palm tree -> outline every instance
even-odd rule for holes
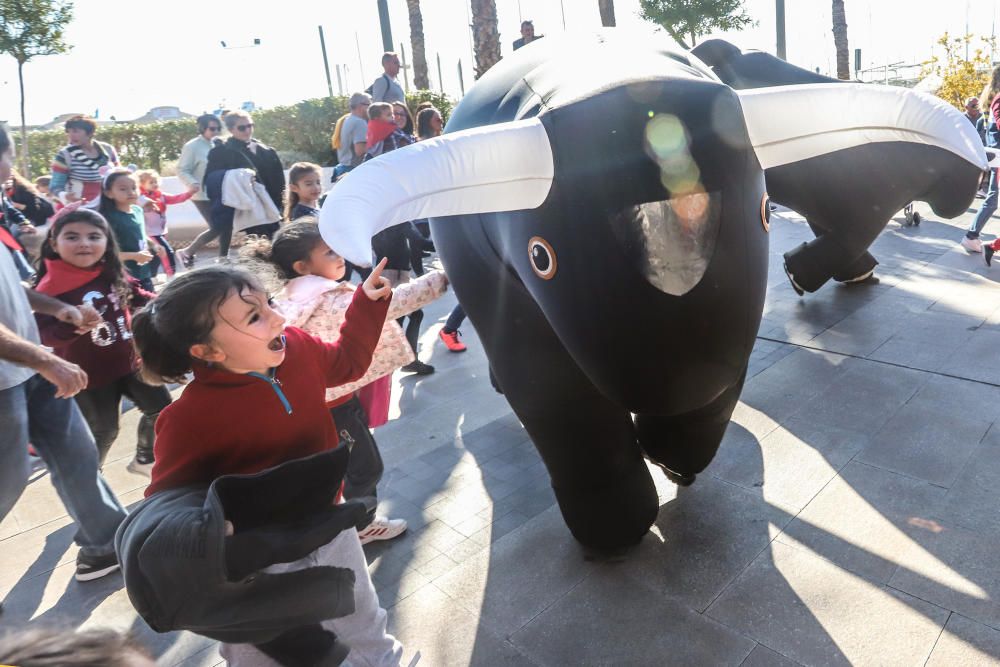
[[[843,0],[833,0],[832,5],[832,28],[836,52],[837,72],[837,78],[844,80],[850,80],[848,43],[847,34],[847,26],[844,2]]]
[[[425,53],[425,45],[420,0],[407,0],[410,26],[410,35],[413,59],[414,87],[421,90],[429,89],[428,71]]]
[[[471,0],[472,26],[476,64],[476,79],[480,77],[501,59],[496,5],[495,0]]]
[[[608,27],[612,27],[616,26],[616,23],[614,11],[614,4],[613,0],[598,0],[599,9],[601,18],[602,26]]]

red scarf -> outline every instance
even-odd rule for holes
[[[375,119],[368,122],[366,141],[369,148],[382,141],[399,127],[393,122],[380,119]]]
[[[46,273],[35,289],[39,292],[52,296],[56,296],[77,289],[99,277],[104,269],[103,262],[90,269],[76,267],[60,259],[44,259]]]
[[[23,248],[8,230],[0,224],[0,243],[1,243],[9,248],[13,251],[17,252],[22,250]]]

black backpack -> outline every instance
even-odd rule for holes
[[[376,81],[371,85],[363,91],[367,94],[373,96],[374,83],[380,79],[376,79]],[[389,86],[391,85],[391,81],[387,75],[384,72],[381,78],[383,78],[386,80],[387,84],[386,92],[388,92]]]

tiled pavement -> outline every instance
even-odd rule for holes
[[[433,341],[454,300],[449,296],[429,308],[422,357],[439,368],[432,377],[397,377],[392,421],[376,433],[388,469],[382,487],[384,513],[408,519],[411,528],[403,538],[367,547],[373,577],[395,634],[428,665],[825,665],[829,664],[968,665],[1000,664],[1000,346],[1000,265],[991,271],[955,246],[963,220],[939,222],[925,209],[928,219],[917,229],[891,224],[872,249],[881,262],[879,285],[850,288],[832,285],[799,300],[781,271],[780,253],[811,236],[799,218],[787,211],[773,217],[768,301],[746,388],[717,459],[692,487],[679,490],[655,473],[663,505],[655,527],[635,550],[611,560],[594,559],[579,548],[562,523],[542,464],[518,422],[488,383],[485,360],[470,326],[466,331],[470,351],[455,356]],[[133,629],[159,654],[161,665],[214,665],[220,661],[214,642],[186,633],[156,635],[134,616],[117,575],[85,585],[72,581],[72,529],[45,476],[38,477],[0,528],[0,591],[7,593],[0,623],[5,629],[39,621]],[[108,480],[126,503],[141,496],[140,480],[124,471],[131,445],[124,436],[114,449]],[[135,416],[128,412],[122,433],[133,433]]]

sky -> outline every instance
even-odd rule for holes
[[[284,0],[279,3],[209,3],[202,0],[172,0],[154,13],[146,9],[157,5],[126,0],[75,0],[75,17],[65,36],[74,47],[69,54],[36,58],[25,66],[26,114],[29,125],[47,122],[59,114],[76,112],[123,120],[139,117],[155,106],[175,106],[193,114],[252,101],[260,108],[326,95],[327,88],[317,26],[324,28],[334,94],[364,89],[379,75],[382,49],[376,0]],[[850,50],[862,49],[862,69],[900,62],[919,63],[935,54],[935,40],[944,32],[990,36],[995,30],[999,0],[845,0]],[[465,87],[472,85],[474,72],[468,0],[421,0],[431,87],[460,96],[459,60],[463,66]],[[555,35],[567,30],[590,30],[601,26],[596,0],[496,0],[503,55],[509,55],[522,19],[533,19],[538,34]],[[828,75],[835,69],[829,0],[786,0],[787,60]],[[745,7],[758,25],[737,33],[717,33],[741,47],[775,51],[774,0],[745,0]],[[19,101],[16,63],[10,56],[0,55],[0,119],[19,124]],[[411,61],[406,0],[389,0],[394,45]],[[650,33],[656,26],[638,18],[639,0],[615,0],[618,27]]]

